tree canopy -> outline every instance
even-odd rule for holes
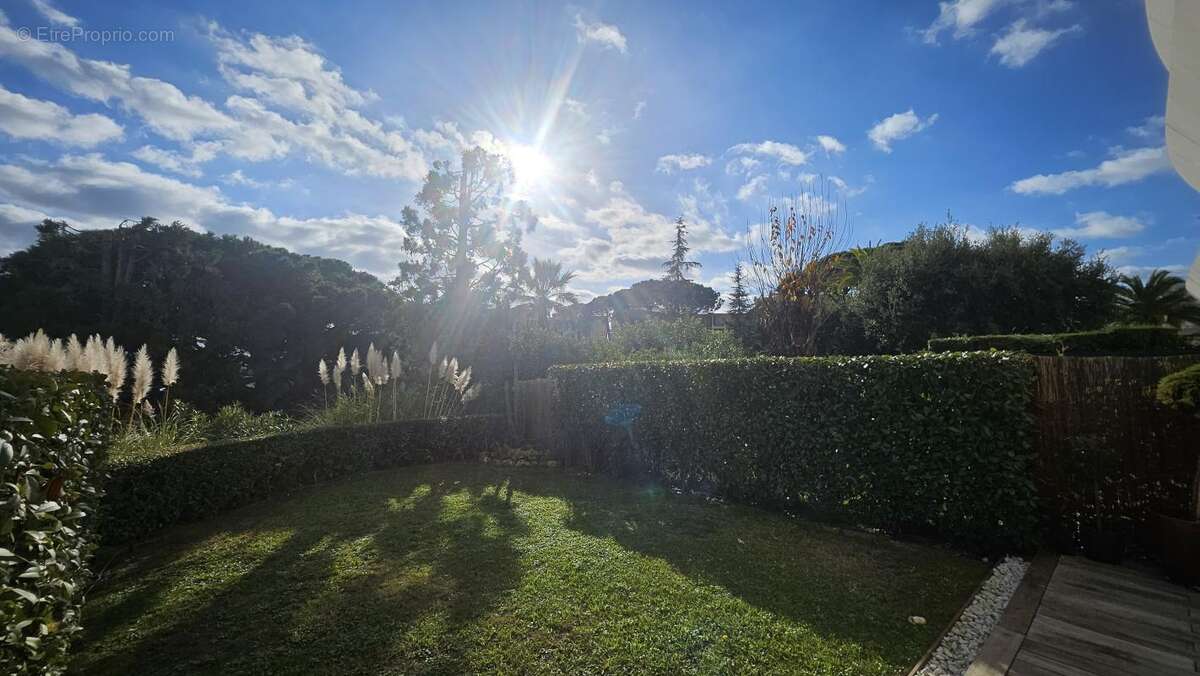
[[[919,351],[931,337],[1007,333],[1051,333],[1098,328],[1114,318],[1114,274],[1101,257],[1086,257],[1082,246],[1071,240],[1056,241],[1050,234],[1026,234],[1015,228],[994,228],[982,240],[969,237],[967,231],[951,222],[937,227],[920,226],[900,244],[875,247],[853,257],[852,276],[842,278],[848,301],[842,306],[859,317],[866,338],[883,352]]]
[[[257,409],[291,407],[306,402],[318,388],[313,363],[343,344],[365,348],[368,342],[404,349],[398,298],[377,279],[338,260],[296,254],[246,238],[198,233],[179,223],[165,225],[147,218],[112,229],[79,231],[60,221],[45,221],[39,226],[37,243],[0,260],[0,332],[18,336],[42,328],[52,335],[100,333],[129,345],[148,343],[153,353],[164,354],[171,346],[179,349],[183,380],[173,394],[207,409],[238,399]]]

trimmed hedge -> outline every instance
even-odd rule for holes
[[[1017,351],[1037,355],[1066,356],[1149,355],[1179,354],[1199,351],[1196,346],[1190,345],[1177,329],[1169,327],[1147,326],[1122,326],[1093,331],[1055,334],[1013,334],[966,336],[930,339],[926,348],[931,352],[953,352],[991,350]]]
[[[743,501],[803,511],[894,532],[930,535],[972,548],[993,551],[1024,547],[1032,540],[1037,523],[1036,495],[1031,473],[1031,401],[1034,373],[1030,358],[1014,353],[976,353],[810,358],[761,358],[691,362],[559,366],[552,369],[560,397],[560,420],[572,448],[589,450],[593,466],[645,472],[687,489],[700,489]],[[604,417],[621,404],[640,404],[641,413],[632,426],[632,443],[625,431],[605,426]]]
[[[0,366],[0,618],[5,628],[0,644],[0,674],[61,674],[72,635],[78,631],[83,584],[90,575],[88,564],[95,540],[90,517],[98,495],[97,472],[108,438],[108,418],[101,379],[93,374],[20,371]]]
[[[377,469],[450,460],[474,459],[502,437],[506,428],[501,416],[471,416],[442,420],[420,420],[325,428],[189,448],[171,449],[157,455],[112,459],[99,525],[105,545],[137,541],[166,526],[199,520],[297,487]]]

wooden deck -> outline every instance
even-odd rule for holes
[[[1196,676],[1200,671],[1200,595],[1154,576],[1127,568],[1102,564],[1079,557],[1038,556],[966,676],[1082,676],[1093,675]]]

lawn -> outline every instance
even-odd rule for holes
[[[242,509],[215,520],[174,530],[115,559],[84,607],[84,633],[74,648],[73,671],[86,674],[529,673],[725,673],[902,674],[915,663],[986,574],[984,563],[946,550],[822,526],[751,508],[718,504],[598,478],[575,477],[556,470],[498,468],[479,465],[434,465],[379,472]],[[908,622],[912,614],[927,617],[925,626]]]

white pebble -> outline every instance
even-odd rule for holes
[[[987,636],[999,619],[1028,568],[1028,562],[1016,557],[1008,557],[994,567],[990,576],[973,598],[956,623],[946,635],[925,666],[918,672],[918,676],[961,676],[969,667]]]

